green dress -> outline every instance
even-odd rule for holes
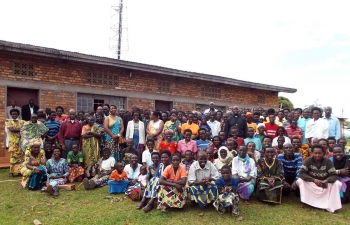
[[[258,198],[262,201],[281,204],[282,192],[283,185],[282,166],[281,162],[277,159],[273,159],[273,161],[272,165],[268,165],[265,160],[266,159],[259,159],[257,163],[258,178],[257,189],[257,194]],[[272,188],[270,185],[267,181],[264,180],[264,178],[272,177],[272,176],[276,178],[274,186]]]

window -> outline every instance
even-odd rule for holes
[[[258,95],[258,103],[263,104],[265,104],[265,96],[261,95]]]
[[[166,81],[159,81],[158,84],[158,88],[159,92],[170,92],[170,83]]]
[[[105,74],[101,74],[90,72],[88,72],[86,76],[86,82],[90,84],[107,86],[111,86],[115,87],[118,86],[118,79],[117,75]]]
[[[221,90],[220,88],[206,87],[202,87],[201,92],[203,97],[220,98],[221,98]]]
[[[124,108],[125,97],[120,97],[110,96],[100,95],[86,94],[78,93],[77,96],[77,111],[86,111],[84,112],[96,111],[97,107],[99,106],[106,105],[110,106],[111,105],[116,105],[117,109]]]
[[[13,64],[13,75],[20,76],[30,77],[34,77],[35,73],[34,69],[34,65],[29,63],[15,62]]]

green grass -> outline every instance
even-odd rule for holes
[[[167,213],[163,213],[158,210],[154,210],[147,214],[134,209],[137,203],[127,199],[121,202],[111,203],[109,199],[104,199],[108,194],[108,186],[91,191],[60,191],[60,196],[56,198],[49,197],[45,192],[24,190],[18,187],[20,178],[16,176],[16,182],[0,182],[0,224],[14,224],[18,225],[23,224],[33,224],[34,219],[40,220],[44,225],[65,224],[119,224],[123,225],[142,224],[188,224],[192,225],[201,224],[231,224],[235,223],[248,224],[332,224],[350,224],[350,204],[344,205],[343,208],[334,214],[329,213],[322,210],[309,207],[303,208],[298,198],[293,195],[288,197],[284,197],[282,205],[274,205],[262,203],[253,198],[250,207],[240,203],[240,215],[244,220],[237,222],[237,218],[228,214],[222,215],[218,214],[211,205],[201,209],[199,207],[191,208],[189,203],[182,209],[171,209]],[[0,170],[0,180],[7,180],[8,170]],[[119,196],[124,198],[124,194]]]

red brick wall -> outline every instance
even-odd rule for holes
[[[184,111],[191,110],[189,111],[195,110],[195,104],[178,102],[174,102],[174,108],[175,108],[179,111]]]
[[[154,102],[153,100],[145,99],[132,98],[128,98],[128,111],[132,112],[132,106],[134,105],[138,105],[142,110],[149,109],[150,111],[154,110]]]
[[[54,111],[57,106],[62,106],[64,109],[64,114],[68,114],[68,110],[72,108],[75,109],[76,107],[76,96],[75,92],[56,91],[46,90],[41,90],[41,96],[40,94],[41,100],[40,105],[42,109],[50,108]]]

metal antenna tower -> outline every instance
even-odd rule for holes
[[[114,58],[117,58],[119,61],[122,57],[122,55],[125,57],[127,53],[128,49],[128,43],[127,16],[123,21],[123,13],[124,9],[123,0],[120,0],[119,5],[117,6],[111,6],[110,28],[110,34],[109,47],[112,52]],[[126,12],[127,14],[127,9],[125,6]]]

